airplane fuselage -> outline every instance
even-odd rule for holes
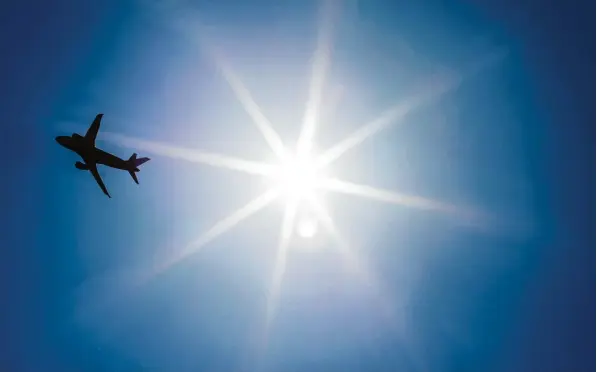
[[[84,137],[75,134],[72,136],[60,136],[56,137],[56,141],[62,146],[78,154],[82,158],[85,163],[100,164],[114,168],[124,170],[130,170],[130,165],[127,161],[104,151],[87,142]]]

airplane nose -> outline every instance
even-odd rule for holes
[[[65,141],[63,140],[65,139],[64,136],[58,136],[56,137],[55,138],[56,142],[61,145],[64,145]]]

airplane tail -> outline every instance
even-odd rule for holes
[[[135,183],[139,184],[139,182],[135,173],[140,171],[139,166],[150,160],[150,158],[146,157],[141,158],[137,158],[137,154],[133,153],[127,162],[128,162],[130,167],[129,172]]]

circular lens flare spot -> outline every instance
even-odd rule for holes
[[[297,234],[302,238],[309,239],[314,237],[317,233],[318,228],[316,220],[311,218],[301,218],[297,224]]]

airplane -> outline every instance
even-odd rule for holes
[[[84,162],[77,161],[74,166],[80,170],[89,170],[106,196],[111,197],[98,172],[97,165],[101,164],[109,167],[128,171],[135,183],[140,184],[135,173],[140,171],[139,166],[151,159],[146,157],[141,158],[137,158],[137,154],[133,153],[127,161],[95,147],[95,142],[103,115],[104,114],[98,113],[84,136],[75,133],[70,136],[57,136],[55,139],[60,145],[78,154]]]

